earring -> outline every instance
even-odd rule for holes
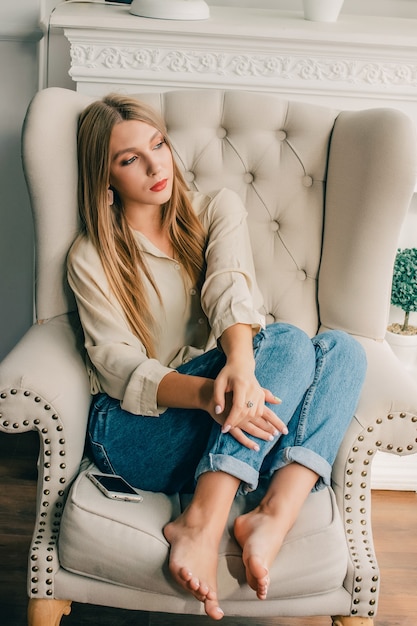
[[[110,206],[114,204],[114,194],[112,189],[110,188],[109,187],[107,191],[108,197],[108,203]]]

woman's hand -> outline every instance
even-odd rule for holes
[[[250,439],[245,433],[264,440],[271,440],[281,432],[285,435],[288,431],[285,425],[265,403],[279,404],[281,401],[268,390],[261,387],[254,374],[254,364],[252,359],[237,363],[232,359],[228,359],[228,361],[215,380],[213,394],[214,407],[209,411],[214,419],[221,424],[223,433],[229,432],[237,441],[251,449],[259,449],[258,444]]]
[[[222,432],[229,433],[238,441],[249,448],[259,449],[258,444],[250,439],[247,434],[266,440],[272,440],[280,432],[286,435],[288,431],[285,425],[265,403],[279,404],[280,400],[273,395],[270,391],[261,387],[255,376],[255,362],[253,350],[253,332],[250,325],[237,323],[227,328],[220,338],[220,343],[226,356],[226,364],[217,377],[214,383],[213,399],[215,404],[214,411],[218,422],[222,424]]]
[[[221,425],[223,433],[229,433],[244,446],[257,450],[259,445],[246,435],[265,440],[272,440],[280,432],[286,435],[288,431],[285,425],[265,403],[278,404],[282,402],[268,390],[261,387],[254,374],[255,366],[252,344],[252,327],[242,324],[236,324],[225,331],[221,338],[221,343],[227,358],[226,363],[215,380],[207,378],[182,374],[174,371],[167,374],[161,381],[158,388],[157,402],[161,406],[203,409],[209,413],[215,421]]]

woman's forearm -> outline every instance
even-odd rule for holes
[[[253,334],[252,327],[247,324],[240,324],[238,323],[226,329],[223,333],[220,339],[220,343],[228,361],[235,360],[237,361],[242,360],[248,365],[254,365],[253,346]]]
[[[183,374],[177,372],[173,372],[166,375],[161,381],[158,386],[157,399],[158,405],[162,407],[199,409],[208,410],[213,401],[213,391],[214,381],[208,378]]]
[[[158,386],[157,399],[158,405],[163,407],[199,409],[209,410],[213,408],[213,400],[214,380],[203,377],[181,374],[177,372],[171,372],[162,379]],[[220,341],[223,350],[229,362],[243,363],[251,368],[254,363],[252,344],[252,327],[245,324],[235,324],[224,331]]]

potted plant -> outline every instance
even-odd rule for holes
[[[392,282],[391,303],[393,306],[398,307],[403,310],[403,317],[402,322],[393,322],[388,327],[386,337],[393,350],[409,369],[417,366],[417,326],[410,324],[410,313],[417,312],[417,248],[406,248],[397,250],[394,266]]]

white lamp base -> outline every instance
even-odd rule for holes
[[[133,15],[151,18],[173,20],[197,20],[208,19],[210,16],[210,11],[208,6],[204,0],[133,0],[130,11]]]

